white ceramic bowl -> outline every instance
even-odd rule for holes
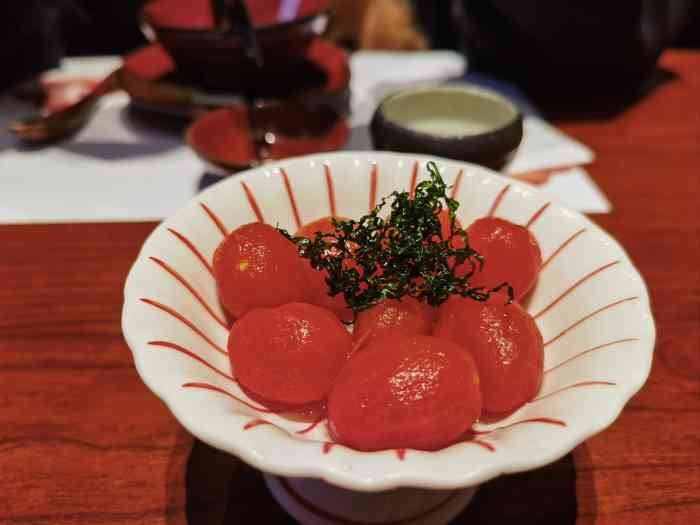
[[[477,425],[478,439],[433,452],[405,451],[359,452],[340,445],[331,445],[325,424],[300,434],[308,425],[256,410],[230,376],[231,372],[225,349],[228,334],[208,264],[223,235],[214,213],[227,231],[260,218],[294,232],[299,225],[332,213],[359,218],[379,197],[411,185],[426,175],[425,164],[431,157],[377,152],[351,152],[310,156],[277,162],[225,179],[197,196],[175,215],[158,226],[145,243],[126,281],[122,328],[142,380],[169,408],[190,433],[208,444],[235,455],[263,471],[284,476],[320,478],[332,484],[356,491],[378,491],[398,487],[448,489],[475,485],[499,475],[536,468],[557,460],[578,444],[611,424],[648,377],[656,334],[644,282],[619,244],[584,216],[549,202],[532,187],[507,179],[481,167],[435,158],[447,182],[455,184],[461,222],[466,225],[488,213],[528,226],[540,243],[545,263],[538,282],[525,306],[535,316],[545,341],[545,376],[539,397],[497,424]]]

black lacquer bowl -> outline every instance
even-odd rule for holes
[[[412,153],[426,153],[482,165],[497,170],[503,168],[512,157],[519,145],[523,136],[522,116],[517,107],[507,99],[492,91],[464,84],[424,88],[414,88],[398,92],[383,99],[378,106],[371,123],[371,134],[375,149]]]

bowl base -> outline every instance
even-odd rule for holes
[[[298,522],[302,525],[446,525],[466,507],[474,496],[478,486],[448,491],[404,488],[380,492],[362,492],[347,490],[333,486],[320,480],[301,478],[287,478],[264,474],[264,478],[269,490],[280,505]]]

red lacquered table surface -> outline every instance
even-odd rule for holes
[[[267,495],[258,472],[192,439],[139,380],[120,331],[122,284],[141,244],[155,223],[0,226],[0,524],[155,524],[292,523]],[[660,65],[678,76],[623,113],[609,119],[558,123],[563,130],[592,147],[598,156],[589,171],[615,205],[613,213],[592,218],[622,242],[649,285],[659,338],[651,378],[612,427],[588,441],[562,460],[537,471],[501,478],[483,486],[471,506],[455,523],[522,523],[689,524],[700,516],[700,52],[671,51],[663,56]]]

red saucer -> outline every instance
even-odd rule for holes
[[[300,104],[285,102],[251,108],[241,105],[211,111],[196,120],[187,131],[186,142],[202,159],[225,173],[240,171],[267,161],[320,152],[339,150],[345,143],[350,132],[345,119],[330,108],[309,109]]]

